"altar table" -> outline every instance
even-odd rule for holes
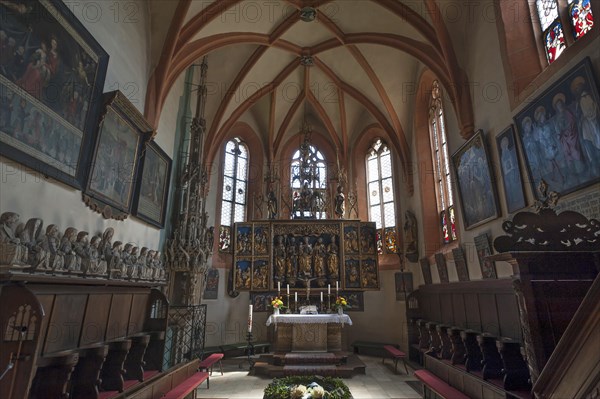
[[[333,352],[342,350],[342,331],[344,324],[353,325],[349,315],[329,314],[305,315],[292,314],[290,315],[281,314],[279,315],[270,315],[265,325],[269,326],[273,325],[272,343],[272,347],[275,352]]]

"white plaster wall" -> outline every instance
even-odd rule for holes
[[[92,235],[102,232],[108,227],[115,228],[115,239],[153,248],[158,248],[160,239],[160,230],[130,216],[126,221],[107,220],[84,205],[81,192],[29,169],[11,160],[0,157],[0,212],[13,211],[20,214],[23,222],[32,217],[42,218],[46,225],[56,223],[62,231],[71,226],[79,230],[87,231]],[[149,63],[149,39],[150,24],[146,2],[142,0],[123,2],[103,2],[84,0],[64,1],[110,56],[104,92],[120,89],[139,110],[143,113],[147,82],[150,76]],[[159,144],[167,153],[171,154],[173,145],[172,140],[171,121],[166,117],[159,127],[167,132],[156,138]],[[167,115],[173,108],[168,101],[165,107]]]

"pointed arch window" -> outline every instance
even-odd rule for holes
[[[246,215],[246,208],[248,177],[248,150],[245,144],[239,138],[235,138],[227,142],[224,154],[223,183],[220,228],[219,249],[225,252],[229,252],[232,244],[232,227],[234,223],[245,221]]]
[[[398,249],[397,244],[396,214],[395,201],[395,194],[393,180],[393,169],[391,153],[389,147],[381,138],[377,138],[370,147],[366,156],[367,182],[367,194],[369,210],[369,221],[375,222],[377,230],[377,248],[379,254],[390,253],[397,253]]]
[[[594,21],[590,0],[568,0],[564,1],[550,0],[535,0],[535,8],[539,22],[544,50],[547,60],[549,64],[555,61],[567,47],[574,40],[578,40],[590,31],[593,27]],[[564,29],[565,24],[568,24],[573,36],[572,40],[567,40],[565,36]],[[562,19],[566,17],[568,21]]]
[[[293,154],[290,173],[290,184],[292,196],[292,218],[297,219],[323,219],[327,218],[325,207],[326,192],[327,184],[327,170],[325,157],[314,145],[310,144],[309,140],[305,139],[298,150]]]
[[[431,93],[429,117],[429,125],[432,155],[434,175],[435,174],[437,206],[443,240],[443,243],[449,243],[457,239],[457,235],[450,170],[450,162],[448,151],[447,139],[444,114],[442,100],[442,92],[438,81],[434,81]]]

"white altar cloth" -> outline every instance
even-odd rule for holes
[[[336,323],[352,325],[352,321],[347,314],[321,314],[311,315],[289,314],[272,315],[266,320],[266,325],[269,326],[272,324],[282,323],[297,324],[321,324]]]

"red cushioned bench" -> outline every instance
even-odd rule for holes
[[[213,353],[200,362],[198,368],[199,371],[209,371],[210,369],[210,375],[212,375],[213,368],[214,364],[218,362],[219,364],[221,375],[223,375],[223,369],[221,360],[224,356],[224,354],[222,353]]]
[[[405,359],[406,354],[395,347],[391,345],[385,345],[383,348],[387,351],[390,356],[394,361],[394,370],[396,374],[397,372],[397,368],[398,360],[402,360],[403,361],[406,372],[408,375],[408,371]],[[384,363],[385,359],[385,357],[382,358],[382,363]]]
[[[202,382],[207,381],[207,390],[209,387],[209,373],[199,371],[189,377],[181,383],[166,393],[160,399],[183,399],[192,392],[193,394],[193,398],[196,399],[196,389]]]
[[[424,385],[423,397],[428,397],[426,394],[425,389],[432,391],[437,395],[445,399],[469,399],[471,398],[460,391],[452,387],[445,382],[426,370],[418,370],[413,373]]]

